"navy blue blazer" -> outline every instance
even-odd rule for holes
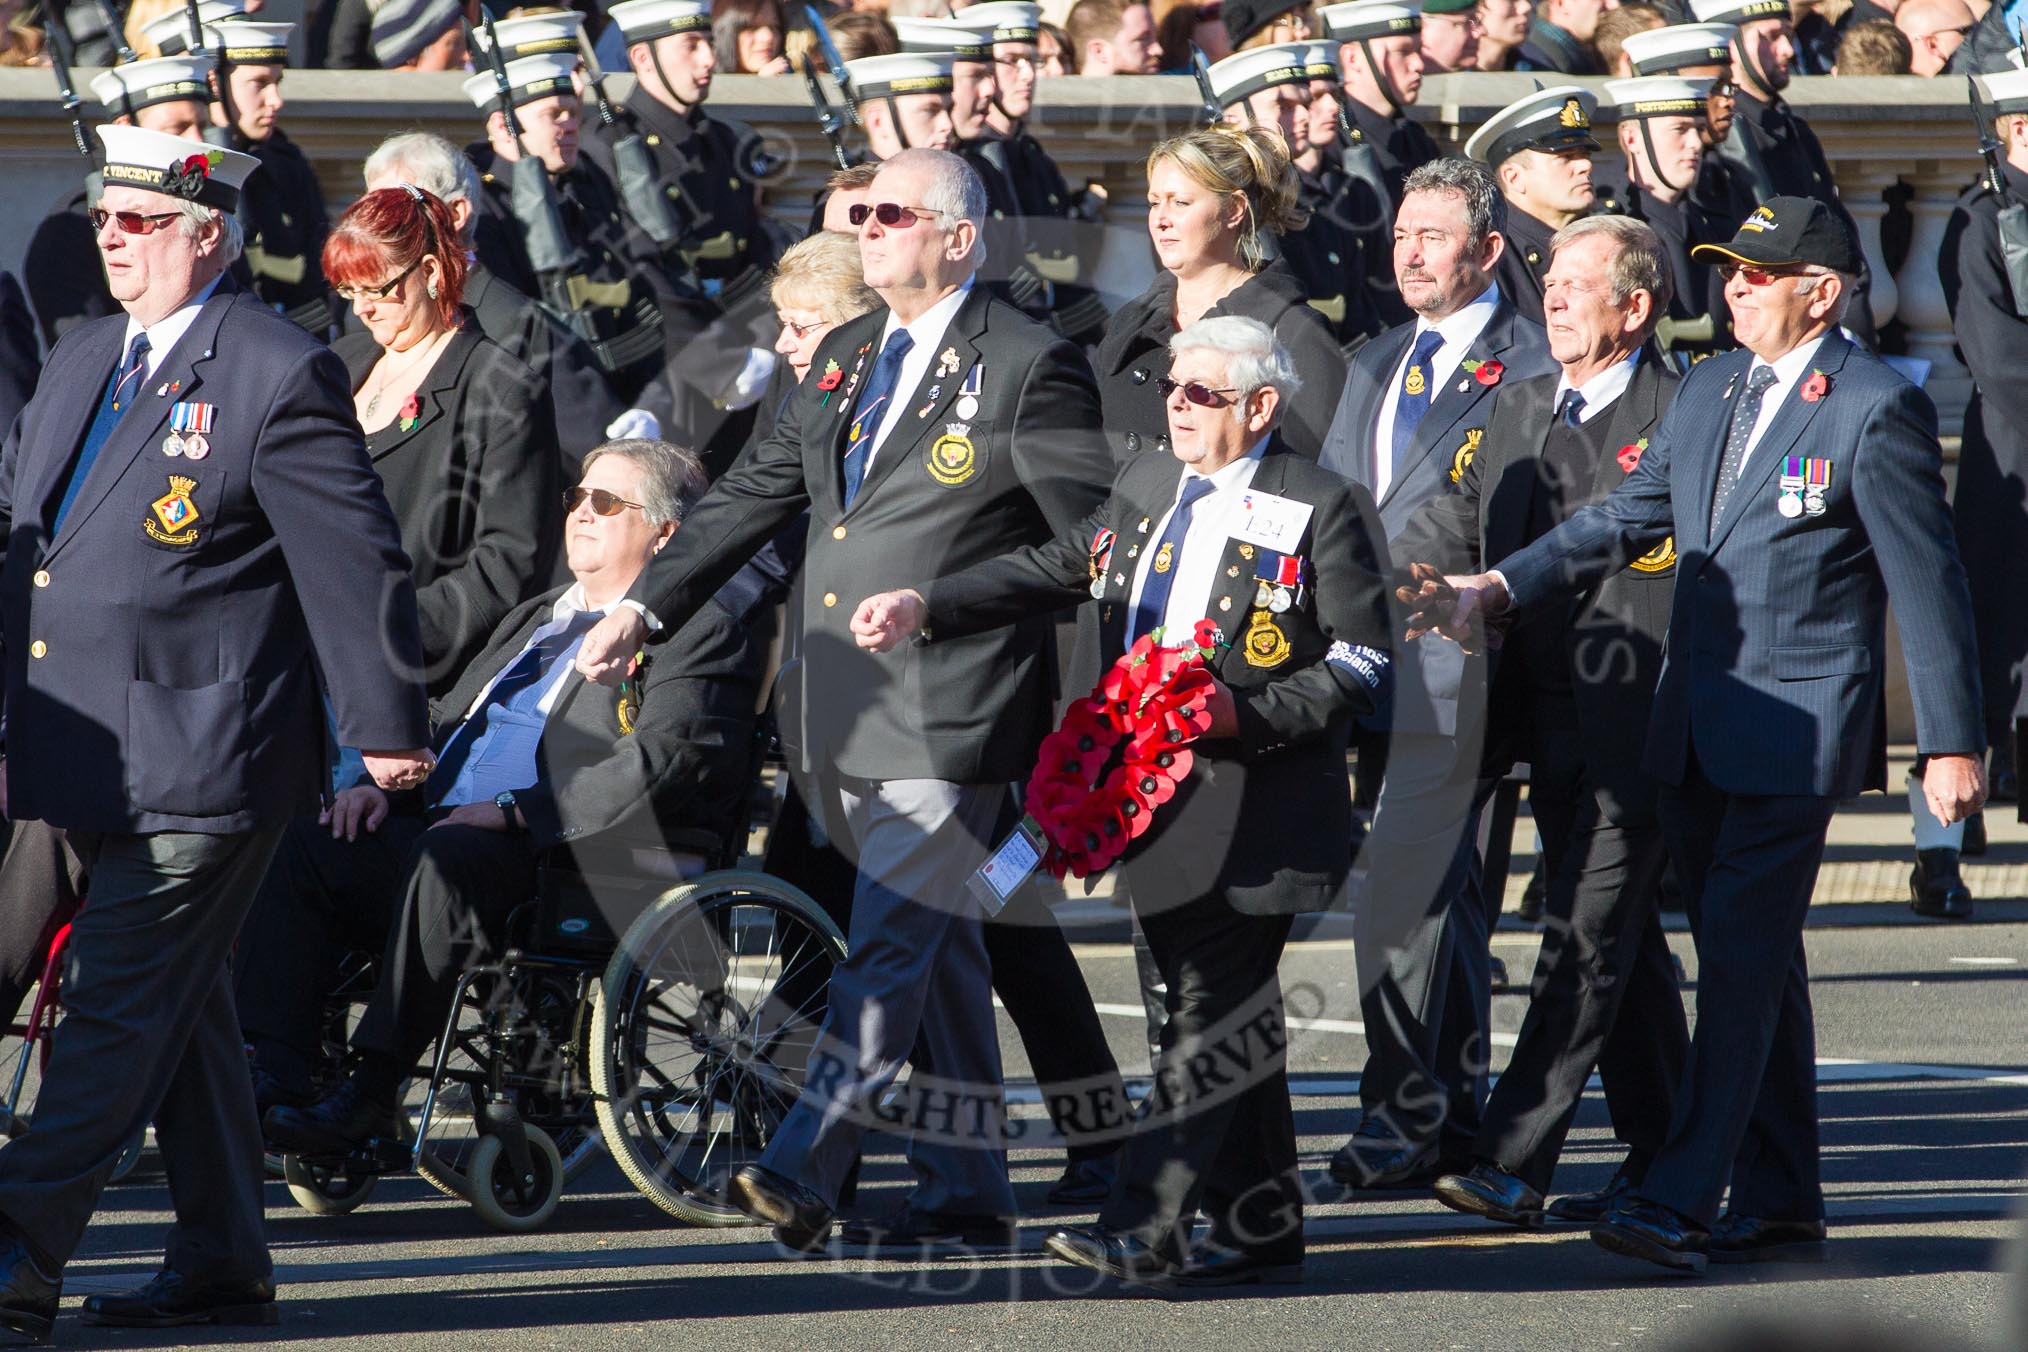
[[[1385,489],[1374,495],[1395,568],[1405,569],[1410,561],[1393,549],[1419,508],[1438,494],[1452,492],[1480,444],[1503,391],[1528,378],[1557,370],[1542,328],[1520,316],[1502,295],[1492,318],[1468,352],[1466,361],[1497,361],[1503,369],[1496,384],[1482,384],[1461,366],[1434,399],[1415,432],[1412,451]],[[1414,321],[1393,328],[1361,349],[1354,357],[1319,462],[1373,492],[1378,419],[1395,371],[1413,344]],[[1458,646],[1431,634],[1414,643],[1399,643],[1391,707],[1383,716],[1393,729],[1455,736],[1467,658]]]
[[[1707,360],[1692,369],[1634,472],[1607,498],[1498,564],[1520,608],[1537,606],[1602,579],[1672,536],[1679,559],[1672,614],[1644,760],[1663,783],[1681,784],[1693,751],[1705,779],[1730,794],[1844,797],[1884,785],[1884,620],[1892,596],[1915,707],[1918,748],[1925,753],[1976,753],[1985,747],[1971,606],[1945,495],[1934,408],[1926,394],[1834,331],[1812,361],[1830,388],[1814,403],[1792,389],[1749,457],[1714,531],[1709,518],[1732,406],[1754,358],[1746,350]],[[1784,460],[1791,455],[1827,460],[1830,470],[1821,513],[1779,511]]]
[[[428,744],[415,601],[397,529],[354,418],[344,366],[333,353],[226,280],[159,365],[100,452],[55,541],[50,526],[77,451],[125,345],[124,313],[82,324],[55,347],[37,391],[0,450],[0,612],[4,612],[8,789],[11,814],[81,831],[230,833],[289,818],[316,806],[325,737],[317,669],[322,666],[343,744],[389,751]],[[208,456],[196,461],[162,451],[175,403],[206,403],[215,411]]]

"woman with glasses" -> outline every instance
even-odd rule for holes
[[[1277,237],[1302,225],[1308,213],[1299,205],[1299,179],[1277,134],[1267,129],[1217,127],[1193,131],[1160,143],[1149,157],[1148,227],[1161,271],[1146,292],[1117,311],[1094,357],[1107,435],[1118,463],[1163,446],[1168,431],[1160,384],[1168,374],[1170,338],[1188,325],[1210,315],[1243,315],[1268,324],[1294,361],[1302,386],[1283,422],[1283,437],[1293,451],[1316,459],[1345,375],[1345,364],[1324,320],[1310,307],[1302,284],[1279,257]]]
[[[559,527],[560,461],[548,388],[543,378],[482,335],[462,299],[468,264],[449,210],[439,198],[409,184],[368,193],[345,212],[324,247],[323,266],[337,296],[351,305],[365,329],[333,344],[350,375],[354,410],[398,521],[417,591],[429,690],[441,694],[510,609],[548,584]]]

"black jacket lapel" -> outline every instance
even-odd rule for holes
[[[982,359],[975,341],[985,333],[989,292],[976,283],[951,319],[918,384],[902,399],[898,388],[895,402],[882,418],[888,434],[877,450],[860,491],[861,497],[875,490],[880,482],[895,472],[898,462],[913,459],[926,434],[942,435],[944,418],[965,380]],[[956,358],[954,371],[946,353]]]

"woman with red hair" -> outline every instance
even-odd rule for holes
[[[416,585],[427,667],[424,677],[433,696],[448,688],[471,656],[516,603],[548,586],[560,529],[560,461],[548,388],[542,377],[482,335],[462,296],[469,265],[448,207],[434,195],[407,184],[366,193],[343,214],[327,240],[321,261],[335,293],[353,306],[366,332],[349,334],[333,345],[350,373],[355,411],[397,517]]]

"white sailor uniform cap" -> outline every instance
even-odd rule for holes
[[[1024,0],[988,0],[988,3],[976,4],[958,12],[960,19],[967,23],[992,24],[992,40],[996,43],[1032,43],[1038,40],[1042,16],[1042,5]]]
[[[1987,111],[1995,116],[2028,113],[2028,69],[2012,66],[2001,70],[1972,75]]]
[[[192,100],[207,104],[214,98],[208,76],[214,66],[210,55],[200,53],[187,53],[133,62],[110,68],[91,79],[91,90],[113,116],[129,115],[143,108],[163,103]]]
[[[578,94],[574,77],[579,58],[575,50],[568,53],[556,53],[519,58],[506,62],[506,72],[513,103],[517,107],[557,94]],[[465,94],[480,110],[491,111],[498,105],[499,87],[493,71],[489,68],[466,79],[462,85]],[[507,40],[503,35],[503,47]]]
[[[1580,86],[1564,85],[1538,91],[1508,105],[1482,125],[1466,143],[1465,154],[1494,168],[1518,151],[1529,149],[1553,152],[1574,148],[1601,149],[1591,134],[1591,122],[1598,103],[1595,95]]]
[[[254,22],[235,18],[205,27],[206,43],[226,66],[259,65],[287,65],[290,39],[295,27],[293,23]]]
[[[526,57],[567,53],[576,58],[580,52],[579,39],[585,16],[575,11],[531,15],[497,21],[493,26],[505,57],[511,63]],[[472,31],[478,55],[484,56],[490,52],[491,38],[482,24]]]
[[[1209,67],[1208,75],[1213,92],[1221,107],[1234,107],[1259,90],[1286,84],[1307,84],[1312,77],[1309,71],[1312,43],[1294,42],[1247,49],[1224,58]]]
[[[130,126],[102,124],[94,129],[105,149],[102,179],[107,188],[116,185],[140,188],[182,200],[195,201],[228,212],[236,210],[247,178],[260,164],[254,156],[163,133]]]
[[[1330,39],[1341,42],[1359,39],[1417,34],[1421,27],[1419,0],[1349,0],[1346,2],[1327,6],[1317,11],[1324,32]]]
[[[954,19],[895,17],[891,20],[903,53],[951,53],[957,62],[990,64],[993,59],[993,36],[989,26],[971,21],[968,9]]]
[[[1749,22],[1773,18],[1788,20],[1792,18],[1789,0],[1691,0],[1691,9],[1696,20],[1702,24],[1724,24],[1743,25]]]
[[[688,32],[709,32],[711,25],[710,0],[624,0],[608,9],[608,17],[619,26],[623,38],[628,45],[652,41],[664,36]]]
[[[1613,105],[1620,120],[1676,116],[1704,117],[1708,111],[1707,98],[1713,81],[1707,78],[1691,79],[1675,76],[1652,76],[1607,81],[1604,86],[1606,99]]]
[[[950,50],[939,52],[911,52],[870,56],[844,62],[851,97],[857,103],[876,98],[922,94],[948,94],[953,88],[952,69],[955,59]]]
[[[178,54],[189,50],[190,26],[188,3],[181,4],[144,25],[141,30],[142,38],[165,56]],[[228,18],[244,17],[246,13],[244,0],[199,0],[197,8],[200,25],[207,29]]]
[[[1337,59],[1340,43],[1335,40],[1313,40],[1290,45],[1305,49],[1304,62],[1308,78],[1313,81],[1321,80],[1342,84],[1342,73]]]
[[[1622,46],[1635,76],[1663,75],[1689,68],[1730,65],[1731,45],[1739,33],[1736,25],[1729,23],[1673,25],[1629,35]]]

